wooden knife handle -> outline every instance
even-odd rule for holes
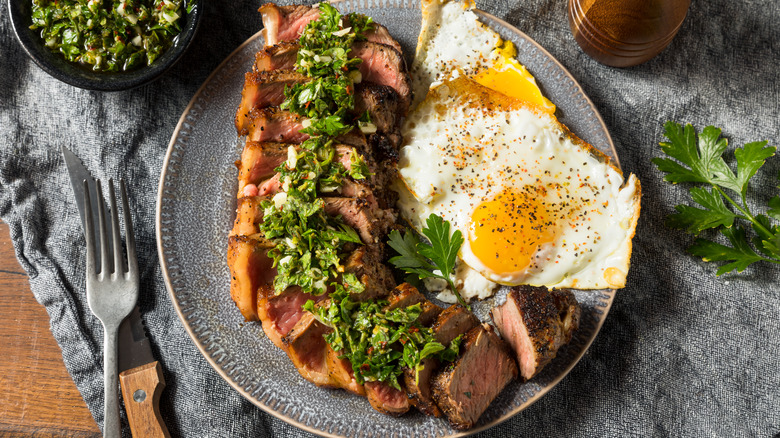
[[[165,384],[160,363],[156,361],[120,373],[119,377],[125,406],[133,438],[160,437],[170,438],[170,435],[162,419],[159,409],[159,400]]]

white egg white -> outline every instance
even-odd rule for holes
[[[430,86],[439,81],[449,79],[454,72],[462,72],[471,76],[495,63],[496,54],[494,50],[502,43],[500,36],[481,22],[473,11],[474,3],[469,1],[422,0],[422,26],[418,41],[417,50],[411,69],[412,87],[415,99],[413,106],[425,97]]]

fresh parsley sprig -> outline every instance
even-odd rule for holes
[[[464,242],[461,231],[456,230],[450,235],[450,224],[439,216],[433,213],[426,219],[426,227],[422,228],[422,233],[431,243],[422,243],[415,232],[407,231],[403,236],[395,229],[390,234],[388,244],[400,254],[389,260],[394,266],[408,273],[417,275],[419,279],[430,278],[438,278],[446,280],[448,285],[462,305],[469,307],[458,291],[450,275],[455,266],[458,251]]]
[[[666,173],[664,180],[674,183],[701,183],[710,187],[694,187],[690,189],[691,199],[702,208],[686,205],[675,206],[677,213],[669,216],[667,223],[670,227],[684,230],[695,235],[705,230],[716,229],[727,238],[731,246],[724,245],[704,238],[696,238],[688,252],[707,261],[728,262],[717,269],[717,276],[732,271],[742,272],[749,265],[761,261],[780,264],[780,226],[775,222],[780,220],[780,195],[770,198],[765,215],[752,212],[746,200],[750,181],[767,159],[775,155],[776,147],[767,146],[768,141],[752,142],[734,150],[736,161],[736,174],[722,157],[728,146],[727,139],[720,138],[721,129],[711,126],[705,127],[697,137],[695,129],[689,124],[684,127],[672,121],[665,123],[665,135],[669,141],[660,143],[663,152],[671,158],[656,158],[652,160],[660,170]],[[748,232],[743,226],[735,224],[738,219],[749,223],[754,235],[749,240]]]

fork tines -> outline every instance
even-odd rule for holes
[[[119,219],[116,204],[116,197],[113,180],[109,178],[109,190],[112,240],[109,241],[106,219],[106,207],[103,195],[101,181],[96,179],[99,230],[98,239],[100,243],[100,254],[101,266],[99,271],[96,270],[96,247],[93,217],[90,213],[92,209],[87,181],[83,182],[84,189],[85,217],[85,229],[87,252],[87,272],[94,275],[99,274],[104,275],[132,273],[137,272],[137,262],[134,237],[124,179],[120,179],[120,186],[125,229],[127,253],[127,264],[122,253],[122,244],[119,227]],[[109,247],[113,247],[113,264],[109,258]]]

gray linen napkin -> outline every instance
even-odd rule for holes
[[[587,57],[574,42],[566,21],[566,0],[480,1],[479,6],[517,26],[553,54],[578,80],[601,113],[613,137],[624,171],[637,174],[643,185],[643,205],[627,287],[619,292],[600,335],[572,373],[535,405],[480,437],[657,435],[664,436],[776,436],[780,429],[780,267],[767,264],[753,266],[740,275],[714,276],[714,267],[684,253],[691,237],[664,227],[664,219],[685,197],[684,189],[664,183],[649,159],[658,155],[664,120],[721,126],[733,145],[765,139],[776,145],[780,138],[780,4],[772,0],[744,2],[694,0],[683,28],[667,50],[645,65],[621,70],[604,66]],[[178,320],[164,286],[156,255],[154,216],[158,178],[167,143],[182,111],[205,78],[232,50],[260,28],[256,2],[234,2],[203,2],[205,13],[199,34],[184,59],[158,82],[130,91],[114,93],[87,92],[55,81],[28,60],[13,37],[5,1],[0,6],[0,215],[9,225],[17,256],[29,276],[33,293],[50,314],[52,333],[62,349],[65,364],[98,424],[102,424],[101,332],[99,322],[89,313],[83,290],[84,242],[59,146],[65,144],[101,179],[123,175],[129,180],[142,273],[141,307],[155,352],[164,366],[167,383],[160,409],[174,437],[311,436],[261,411],[229,387],[202,358]],[[752,188],[750,201],[762,206],[777,190],[780,158],[774,158]]]

